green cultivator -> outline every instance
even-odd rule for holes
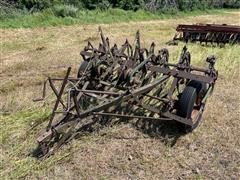
[[[101,42],[97,49],[89,42],[82,52],[80,53],[83,59],[76,77],[68,77],[72,68],[69,67],[64,78],[48,78],[49,84],[57,98],[45,132],[39,136],[37,140],[40,146],[43,155],[50,155],[63,144],[73,138],[87,125],[111,118],[135,118],[147,120],[166,121],[176,121],[188,131],[195,129],[201,120],[204,109],[207,99],[213,90],[218,74],[214,67],[216,60],[214,56],[207,57],[207,61],[209,65],[207,68],[199,68],[191,65],[191,57],[186,47],[183,48],[178,64],[173,64],[169,62],[169,53],[167,49],[162,49],[156,53],[154,43],[152,43],[149,49],[142,48],[140,44],[140,35],[137,31],[134,46],[127,41],[120,47],[115,44],[111,46],[108,38],[105,38],[100,28]],[[55,81],[63,81],[59,92],[55,86]]]

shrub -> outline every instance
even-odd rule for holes
[[[48,8],[55,3],[57,3],[58,0],[14,0],[19,6],[21,8],[25,8],[32,11],[36,11],[41,10],[47,8]]]
[[[240,1],[238,0],[227,0],[223,3],[223,7],[226,8],[240,8]]]
[[[81,0],[83,4],[86,9],[91,9],[89,10],[98,9],[105,10],[111,7],[111,5],[109,1],[110,0]]]
[[[84,5],[83,1],[85,0],[63,0],[64,2],[64,4],[72,5],[78,8],[79,9],[84,9]]]
[[[78,8],[72,5],[55,5],[52,9],[53,12],[55,16],[60,17],[76,17],[77,15]]]
[[[121,0],[115,5],[119,8],[121,8],[125,10],[133,10],[135,11],[143,7],[144,5],[144,1],[140,0]]]
[[[0,19],[8,18],[12,18],[22,15],[27,14],[28,12],[27,10],[23,8],[24,9],[18,9],[16,6],[16,4],[11,4],[5,1],[1,1],[3,2],[0,2]]]

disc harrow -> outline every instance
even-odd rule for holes
[[[89,42],[80,54],[83,60],[80,65],[78,73],[75,77],[70,77],[71,66],[68,68],[64,78],[54,78],[50,77],[45,81],[43,91],[43,97],[39,101],[45,98],[46,84],[48,83],[56,96],[56,100],[46,130],[37,138],[42,156],[48,156],[52,154],[65,143],[69,141],[90,124],[90,125],[108,118],[122,118],[126,119],[135,118],[147,120],[166,121],[176,121],[187,131],[193,130],[201,121],[206,102],[213,89],[218,76],[218,71],[213,67],[217,59],[213,56],[209,56],[206,60],[209,65],[207,68],[200,68],[191,65],[191,56],[189,51],[184,47],[180,56],[178,63],[174,64],[169,62],[169,53],[167,49],[162,49],[156,52],[154,42],[148,49],[141,47],[139,30],[136,34],[136,38],[132,46],[127,39],[122,46],[115,45],[110,46],[109,39],[105,37],[100,27],[99,29],[101,40],[97,49]],[[56,84],[57,80],[62,82],[60,89],[57,91]]]
[[[176,29],[176,33],[173,39],[173,41],[168,42],[169,45],[178,43],[175,41],[179,41],[191,42],[195,42],[217,44],[217,45],[229,43],[232,44],[239,44],[240,42],[240,26],[221,24],[223,25],[217,24],[197,24],[191,25],[179,24]]]

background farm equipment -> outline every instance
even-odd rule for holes
[[[167,43],[170,44],[176,44],[178,40],[188,42],[198,42],[202,43],[203,42],[207,44],[207,43],[211,43],[211,44],[215,43],[220,44],[227,44],[225,43],[235,44],[240,43],[240,26],[228,25],[224,24],[220,25],[216,24],[201,24],[189,25],[179,24],[176,29],[177,33],[175,35],[173,39],[174,40]]]
[[[214,67],[216,60],[215,56],[209,56],[206,60],[209,64],[208,68],[199,68],[191,65],[191,56],[186,47],[183,48],[178,64],[169,63],[169,53],[167,49],[162,49],[155,54],[155,45],[153,42],[149,49],[141,48],[139,31],[136,34],[136,38],[133,46],[127,41],[119,48],[115,43],[111,48],[109,38],[105,38],[100,27],[101,42],[97,49],[89,42],[81,53],[83,61],[80,65],[77,77],[70,77],[71,66],[69,67],[64,78],[49,78],[44,84],[43,99],[46,93],[46,83],[49,82],[50,86],[57,98],[45,132],[37,138],[42,154],[49,156],[63,144],[76,136],[83,128],[95,123],[107,121],[111,118],[135,118],[147,120],[166,121],[177,121],[182,128],[186,131],[191,131],[200,123],[207,99],[213,90],[218,74]],[[62,81],[62,85],[58,91],[55,85],[55,81]],[[57,116],[60,112],[61,117]]]

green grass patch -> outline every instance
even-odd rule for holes
[[[27,14],[25,13],[21,15],[16,16],[12,16],[0,17],[1,21],[0,22],[0,28],[33,28],[38,27],[59,26],[63,25],[84,24],[91,24],[102,23],[106,24],[113,23],[135,21],[143,21],[163,19],[176,18],[199,15],[202,14],[215,14],[224,13],[226,10],[208,10],[202,11],[198,10],[189,12],[179,12],[153,13],[146,11],[142,10],[134,11],[126,11],[119,9],[110,9],[105,11],[95,10],[94,11],[82,10],[75,12],[74,16],[71,16],[71,13],[62,11],[56,13],[60,13],[59,17],[53,10],[46,10],[42,12],[39,12],[31,14]]]
[[[217,59],[217,63],[216,61],[215,67],[218,71],[221,78],[228,79],[235,78],[239,76],[239,72],[237,69],[239,68],[240,64],[239,58],[238,58],[240,54],[239,51],[239,45],[231,45],[227,44],[223,47],[208,45],[200,45],[200,43],[188,43],[187,47],[192,56],[191,57],[192,63],[194,66],[203,67],[207,67],[208,65],[209,64],[205,61],[208,55],[214,55]],[[181,41],[178,46],[178,50],[171,53],[170,60],[172,62],[177,62],[179,58],[180,53],[181,55],[182,48],[185,44]]]
[[[8,115],[0,115],[0,119],[1,127],[0,129],[2,134],[1,133],[0,140],[2,142],[11,142],[8,140],[11,140],[11,137],[16,135],[16,134],[23,135],[22,133],[25,133],[24,130],[33,128],[45,121],[49,117],[50,111],[47,109],[43,109],[45,108],[38,110],[31,110],[21,111],[14,114]],[[19,131],[14,135],[14,131],[15,131],[17,130]],[[23,130],[22,132],[19,130]]]
[[[39,161],[33,156],[31,152],[33,152],[36,147],[36,142],[35,135],[36,137],[36,132],[43,128],[38,126],[38,125],[43,123],[48,118],[50,114],[50,110],[46,108],[41,108],[39,109],[34,109],[22,111],[9,115],[0,115],[0,126],[1,124],[0,130],[1,134],[0,138],[1,144],[1,154],[2,154],[0,167],[1,171],[0,175],[2,178],[6,178],[17,179],[25,177],[27,174],[31,174],[33,172],[37,172],[44,168],[44,169],[59,161],[59,157],[50,158],[44,162]]]
[[[54,171],[54,167],[57,165],[70,160],[74,151],[74,147],[70,146],[65,146],[53,156],[50,157],[43,160],[39,159],[34,155],[37,149],[37,145],[36,138],[39,133],[46,127],[47,120],[51,112],[50,108],[42,107],[36,109],[30,109],[22,111],[17,112],[9,115],[0,115],[0,130],[1,134],[0,139],[1,144],[0,146],[1,150],[0,175],[1,179],[23,179],[27,177],[31,179],[31,177],[48,177],[48,173],[52,170]]]

